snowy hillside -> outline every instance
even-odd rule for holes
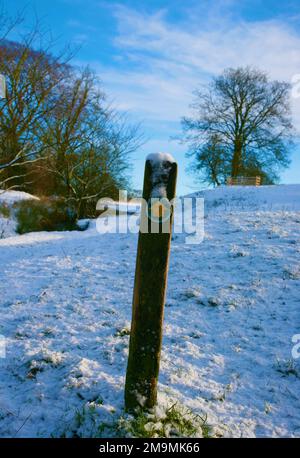
[[[233,187],[224,186],[192,194],[190,195],[205,198],[205,204],[207,211],[213,210],[215,212],[224,211],[251,211],[255,210],[272,211],[282,211],[286,210],[293,211],[300,211],[300,185],[275,185],[273,186],[262,186],[258,187],[250,186],[231,186]]]
[[[300,359],[292,359],[292,336],[300,333],[300,185],[251,188],[222,188],[203,192],[206,201],[205,240],[199,245],[186,245],[183,234],[175,235],[172,243],[168,290],[165,312],[164,335],[159,388],[160,405],[171,405],[177,401],[207,419],[212,436],[247,436],[300,437]],[[92,223],[86,232],[33,233],[0,240],[0,331],[6,343],[6,358],[0,358],[0,436],[89,436],[116,433],[104,425],[113,425],[122,414],[124,378],[126,368],[137,238],[134,234],[98,234]]]

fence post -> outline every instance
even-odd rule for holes
[[[157,384],[158,378],[162,337],[163,313],[167,280],[173,213],[174,209],[172,201],[175,196],[177,173],[177,165],[170,155],[160,153],[147,156],[144,179],[143,198],[137,255],[133,301],[131,330],[125,388],[125,406],[127,410],[133,410],[139,406],[150,408],[155,405],[157,398]],[[165,203],[158,208],[159,202]],[[165,202],[169,202],[169,206]]]

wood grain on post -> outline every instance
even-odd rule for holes
[[[140,406],[150,408],[155,405],[157,398],[157,386],[162,338],[163,314],[167,280],[173,213],[173,200],[175,196],[177,173],[177,165],[170,155],[157,154],[148,156],[145,167],[143,194],[143,199],[136,265],[131,331],[125,389],[125,406],[128,411]],[[162,202],[169,202],[169,205],[159,207],[158,198]]]

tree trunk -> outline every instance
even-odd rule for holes
[[[239,138],[235,143],[234,147],[234,151],[232,161],[232,168],[231,175],[232,177],[236,177],[239,176],[241,170],[242,162],[242,143]]]

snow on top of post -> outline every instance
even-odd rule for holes
[[[168,153],[158,152],[160,153],[152,153],[147,156],[146,160],[148,160],[152,162],[153,163],[169,162],[171,163],[175,162],[174,158]]]
[[[151,162],[152,170],[152,174],[151,178],[152,184],[151,198],[160,198],[167,197],[167,185],[171,168],[173,163],[175,162],[174,158],[168,153],[152,153],[147,156],[146,160],[148,160]]]

